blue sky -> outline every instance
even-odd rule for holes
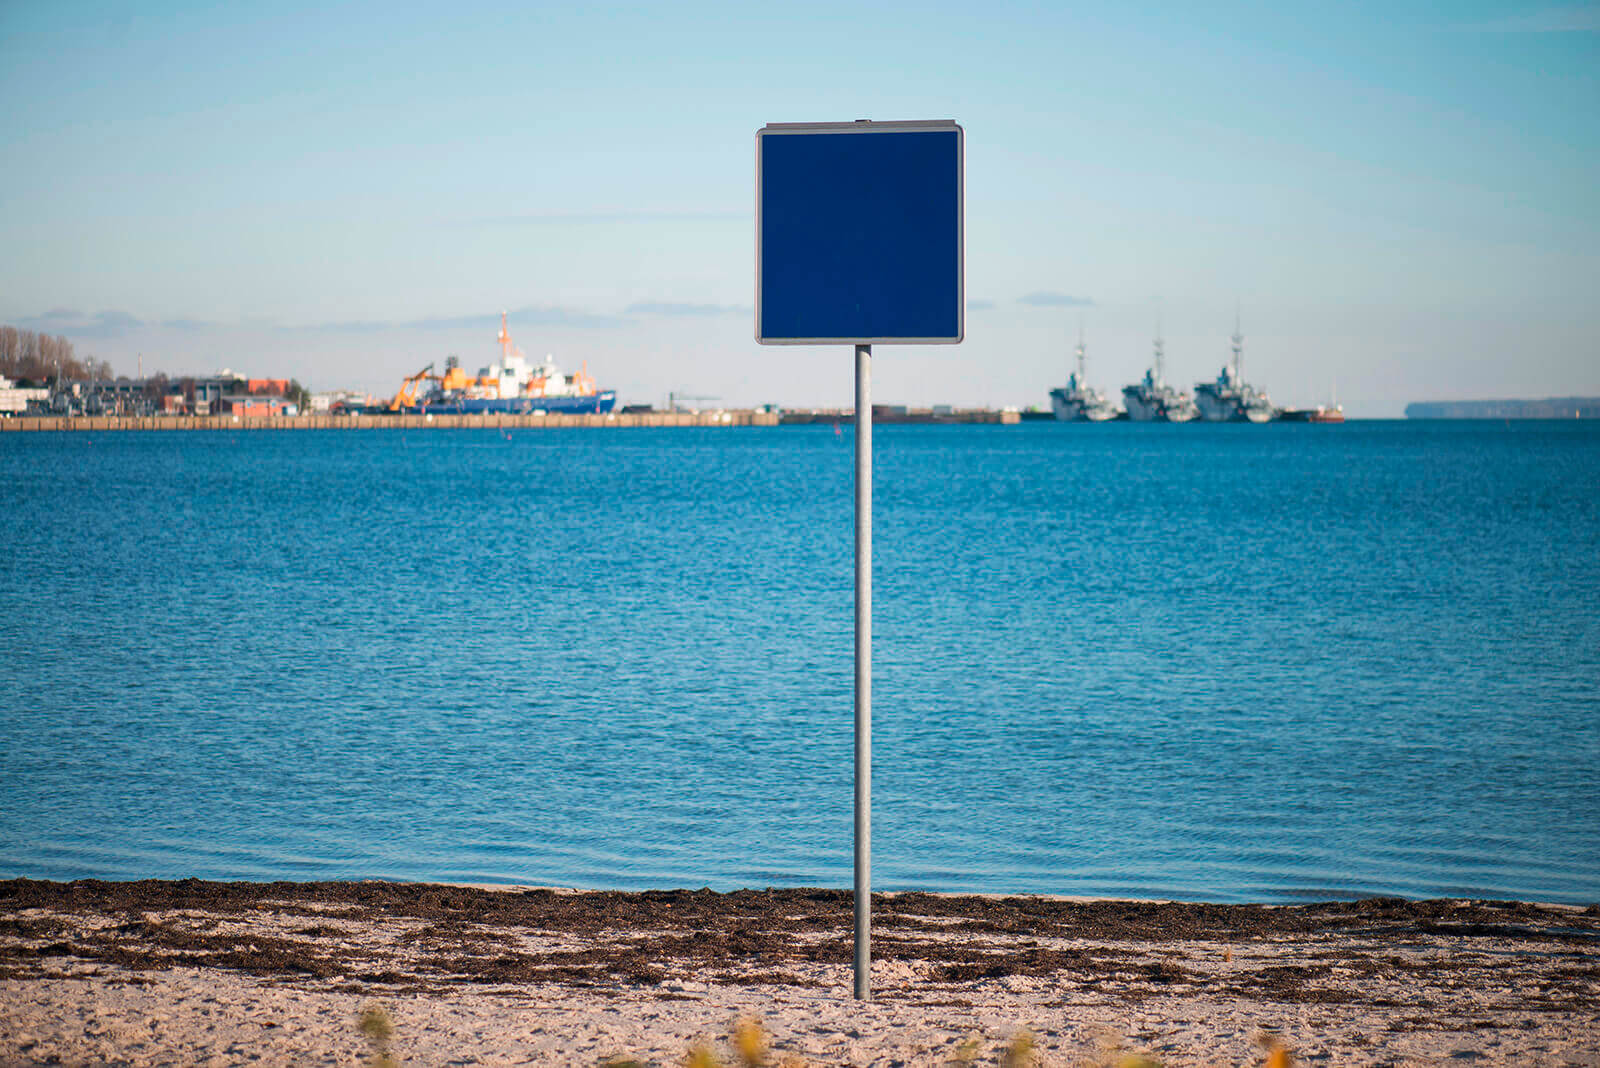
[[[1114,390],[1143,373],[1158,316],[1167,341],[1169,377],[1186,385],[1215,374],[1240,307],[1248,377],[1284,404],[1341,400],[1353,415],[1391,416],[1415,399],[1600,394],[1600,6],[1347,4],[1334,7],[962,4],[311,5],[0,3],[0,321],[61,334],[118,369],[295,375],[312,387],[392,390],[401,376],[454,352],[471,369],[493,358],[500,309],[522,349],[588,369],[627,401],[662,402],[671,389],[740,404],[848,405],[853,367],[848,349],[757,347],[753,339],[753,133],[766,122],[953,117],[966,129],[967,341],[958,347],[877,348],[873,394],[883,402],[1038,405],[1063,378],[1081,318],[1095,385]]]

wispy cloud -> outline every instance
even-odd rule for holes
[[[721,222],[753,219],[753,210],[741,211],[704,211],[682,212],[660,211],[635,211],[513,214],[462,220],[456,225],[473,226],[570,226],[649,223]]]
[[[476,314],[463,316],[430,317],[412,320],[369,320],[325,322],[287,328],[299,331],[322,331],[360,333],[401,330],[427,330],[494,329],[498,327],[499,314]],[[584,328],[611,328],[629,324],[630,320],[623,316],[592,312],[577,308],[552,305],[532,305],[507,311],[509,322],[517,325],[556,326]]]
[[[1579,6],[1550,8],[1478,22],[1464,24],[1458,28],[1471,32],[1494,33],[1579,33],[1600,31],[1600,6]]]
[[[558,326],[593,328],[609,328],[628,325],[630,321],[624,316],[594,312],[578,308],[552,305],[531,305],[509,310],[508,317],[511,322],[527,325]],[[475,316],[455,319],[422,320],[416,325],[432,328],[452,328],[480,323],[483,319]],[[489,316],[490,320],[498,324],[498,316]]]
[[[75,309],[60,307],[36,316],[19,318],[15,325],[42,333],[61,334],[73,339],[96,340],[117,337],[148,328],[195,333],[240,329],[288,334],[327,333],[371,333],[411,330],[437,331],[456,330],[481,330],[491,333],[499,327],[499,312],[459,316],[439,316],[408,320],[346,320],[287,325],[266,321],[245,321],[228,323],[182,318],[148,322],[122,310],[107,310],[91,315]],[[623,315],[594,312],[579,308],[554,305],[528,305],[507,312],[512,325],[605,329],[620,327],[634,322],[628,315],[649,313],[630,311]],[[655,314],[695,314],[687,311],[664,310],[697,306],[643,305],[639,308],[657,307]],[[735,309],[722,309],[708,305],[702,314],[731,314]]]
[[[626,315],[684,317],[720,317],[750,314],[752,309],[746,306],[668,302],[636,302],[625,309]]]
[[[38,316],[21,318],[17,323],[21,327],[43,333],[60,334],[76,338],[101,339],[119,336],[144,325],[143,321],[122,310],[107,310],[91,315],[69,308],[54,308]]]
[[[1019,298],[1019,302],[1028,305],[1046,307],[1084,307],[1093,306],[1094,302],[1091,298],[1081,297],[1050,291],[1038,291]]]
[[[982,299],[971,299],[966,302],[966,308],[969,310],[990,310],[996,306],[992,300]]]

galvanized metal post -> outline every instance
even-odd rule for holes
[[[872,493],[870,371],[871,345],[855,345],[855,691],[855,810],[854,901],[855,905],[854,992],[857,999],[870,1000],[871,926],[870,877],[871,699],[871,505]]]

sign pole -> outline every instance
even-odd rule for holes
[[[853,345],[855,353],[854,935],[854,995],[860,1002],[871,999],[871,519],[872,485],[870,362],[872,344],[959,344],[964,337],[963,129],[952,120],[874,122],[860,119],[852,123],[773,123],[756,131],[755,340],[762,345]]]
[[[871,345],[855,345],[855,798],[854,903],[855,907],[854,994],[858,1000],[870,1000],[871,926],[870,875],[871,699],[871,503],[872,493],[870,371]]]

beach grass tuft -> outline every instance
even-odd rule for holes
[[[1005,1068],[1032,1068],[1038,1061],[1037,1043],[1031,1031],[1023,1027],[1015,1035],[1002,1056],[1001,1063]]]
[[[976,1062],[978,1056],[982,1049],[982,1038],[978,1035],[974,1034],[969,1036],[959,1043],[953,1051],[949,1063],[954,1068],[968,1068]]]
[[[373,1052],[367,1063],[373,1068],[398,1068],[399,1062],[393,1052],[392,1042],[395,1034],[395,1027],[391,1018],[385,1009],[377,1003],[370,1003],[362,1008],[357,1020],[357,1029],[367,1040]]]
[[[769,1055],[768,1040],[760,1021],[752,1017],[738,1019],[734,1027],[734,1047],[743,1065],[747,1068],[760,1068],[767,1063]]]
[[[740,1017],[732,1026],[731,1045],[738,1064],[746,1068],[762,1068],[772,1062],[768,1036],[760,1020],[754,1017]],[[726,1068],[711,1044],[700,1040],[687,1051],[683,1063],[686,1068]],[[804,1068],[805,1061],[787,1057],[779,1068]]]
[[[691,1046],[684,1059],[684,1068],[722,1068],[720,1060],[708,1043],[701,1041]]]

